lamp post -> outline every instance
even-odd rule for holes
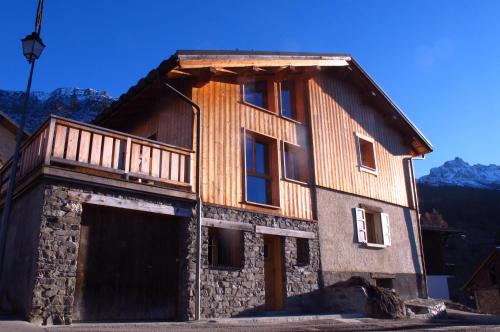
[[[24,55],[30,64],[30,69],[26,92],[18,130],[16,138],[16,142],[12,160],[8,187],[4,202],[2,217],[0,224],[0,273],[3,277],[3,264],[5,256],[7,233],[10,213],[14,190],[21,145],[23,140],[24,129],[26,121],[27,110],[29,102],[33,72],[36,60],[39,58],[45,46],[40,37],[42,19],[43,5],[44,0],[39,0],[37,9],[37,13],[35,21],[35,31],[21,40]]]

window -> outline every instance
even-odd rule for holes
[[[368,170],[372,172],[376,172],[377,170],[376,160],[374,146],[374,141],[370,138],[356,133],[358,144],[359,157],[360,167],[363,170]]]
[[[308,239],[302,238],[297,238],[297,265],[301,266],[308,265],[310,260],[309,255],[309,243]]]
[[[295,82],[292,80],[286,80],[281,82],[280,87],[281,109],[281,113],[282,115],[291,119],[297,119],[297,112],[296,108],[297,108],[295,88]]]
[[[243,97],[244,101],[257,107],[262,108],[267,110],[269,108],[268,101],[268,84],[267,80],[257,80],[250,82],[243,84]]]
[[[276,197],[273,190],[277,183],[276,167],[271,168],[271,165],[276,165],[276,163],[271,163],[271,156],[276,156],[276,141],[270,138],[260,135],[247,132],[245,140],[246,166],[246,201],[266,205],[278,205]]]
[[[390,290],[394,288],[393,285],[393,279],[391,278],[375,278],[376,284],[377,287],[385,288]]]
[[[298,146],[287,143],[283,143],[283,147],[284,169],[285,178],[302,182],[308,182],[308,159],[306,154],[305,149]]]
[[[240,268],[243,266],[242,261],[243,236],[241,231],[216,228],[209,228],[208,262],[211,267],[233,268],[234,269]]]
[[[358,237],[358,242],[375,246],[386,247],[391,245],[391,235],[388,215],[385,213],[371,211],[360,208],[355,208],[355,214]]]

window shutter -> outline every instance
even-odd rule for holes
[[[355,208],[355,213],[357,229],[358,242],[363,243],[367,243],[367,236],[366,225],[365,210],[361,208]]]
[[[380,217],[381,217],[382,228],[383,236],[383,241],[384,245],[389,246],[391,245],[391,236],[390,229],[389,218],[388,214],[384,213],[381,213]]]

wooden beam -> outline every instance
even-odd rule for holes
[[[232,221],[221,220],[209,218],[203,218],[202,221],[202,226],[211,227],[230,229],[237,230],[253,232],[254,228],[251,224]]]
[[[162,197],[169,196],[175,198],[190,200],[195,200],[196,196],[195,193],[163,187],[156,186],[116,179],[106,178],[99,176],[87,174],[83,174],[78,172],[63,169],[55,167],[43,167],[42,173],[46,175],[66,179],[73,182],[87,183],[92,185],[110,187],[126,191],[132,191],[145,193],[162,196]]]
[[[68,193],[68,198],[74,200],[84,203],[103,206],[127,209],[137,211],[148,212],[152,213],[185,217],[191,217],[192,213],[191,209],[177,207],[153,203],[140,200],[135,200],[108,196],[97,194],[91,194],[69,190]]]
[[[201,72],[196,74],[196,80],[193,87],[200,88],[206,84],[215,76],[217,72],[215,68],[213,67],[207,67],[209,68],[204,68]]]
[[[273,235],[300,238],[313,239],[317,238],[313,232],[303,231],[285,229],[272,227],[260,226],[256,226],[256,233]]]
[[[284,80],[286,76],[287,76],[292,73],[294,73],[297,71],[295,66],[286,66],[286,67],[282,67],[276,72],[275,77],[275,81],[279,82]]]
[[[194,68],[211,67],[209,66],[230,68],[239,67],[271,67],[294,66],[298,67],[301,66],[326,66],[330,67],[339,66],[347,66],[349,61],[351,60],[350,57],[336,57],[338,58],[322,59],[247,59],[181,59],[179,62],[180,68]]]

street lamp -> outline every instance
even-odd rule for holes
[[[44,0],[39,0],[35,22],[35,31],[21,40],[24,55],[31,65],[30,70],[21,118],[16,138],[16,143],[10,168],[10,176],[7,191],[5,198],[0,225],[0,286],[4,286],[3,273],[3,265],[5,257],[6,244],[9,222],[10,212],[12,203],[15,184],[20,153],[20,148],[23,141],[25,123],[31,88],[32,79],[35,63],[40,56],[45,46],[40,37],[43,7]]]
[[[45,46],[40,37],[38,33],[34,32],[21,40],[22,43],[23,53],[26,58],[30,64],[39,58]]]

